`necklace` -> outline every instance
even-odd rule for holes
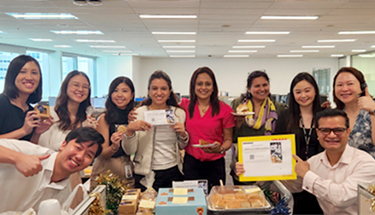
[[[206,113],[209,107],[210,106],[208,106],[204,108],[203,108],[200,106],[198,106],[200,110],[202,113]]]

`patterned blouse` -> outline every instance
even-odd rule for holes
[[[372,140],[371,131],[371,122],[370,115],[367,111],[361,110],[360,110],[355,123],[354,127],[349,136],[348,144],[354,147],[365,151],[375,158],[375,147]]]

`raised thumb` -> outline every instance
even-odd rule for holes
[[[48,154],[39,156],[38,155],[39,159],[39,160],[43,160],[48,158],[50,155],[51,154]]]

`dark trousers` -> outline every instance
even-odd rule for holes
[[[226,179],[225,171],[225,162],[224,158],[221,158],[217,160],[213,161],[205,161],[203,162],[194,158],[194,157],[186,153],[185,152],[184,161],[184,171],[185,179],[188,180],[207,179],[208,181],[208,192],[210,192],[211,188],[216,185],[220,185],[220,179],[222,180],[225,185],[225,177]]]
[[[168,169],[162,170],[154,170],[155,174],[155,180],[152,187],[157,191],[161,188],[171,188],[172,186],[172,182],[175,181],[179,181],[183,180],[183,176],[179,170],[177,165]],[[135,182],[135,188],[140,188],[142,192],[146,190],[147,188],[141,184],[140,185],[140,180],[144,177],[146,177],[144,175],[134,174]]]
[[[313,215],[319,214],[323,214],[322,210],[321,209],[315,196],[312,194],[306,191],[303,191],[299,193],[294,193],[293,196],[294,201],[293,214],[297,214],[295,215],[302,214],[315,214]]]

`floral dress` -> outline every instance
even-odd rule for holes
[[[375,158],[375,146],[374,146],[371,134],[371,122],[370,115],[367,111],[361,110],[360,110],[355,123],[354,127],[349,136],[348,144],[354,147],[365,151]]]

